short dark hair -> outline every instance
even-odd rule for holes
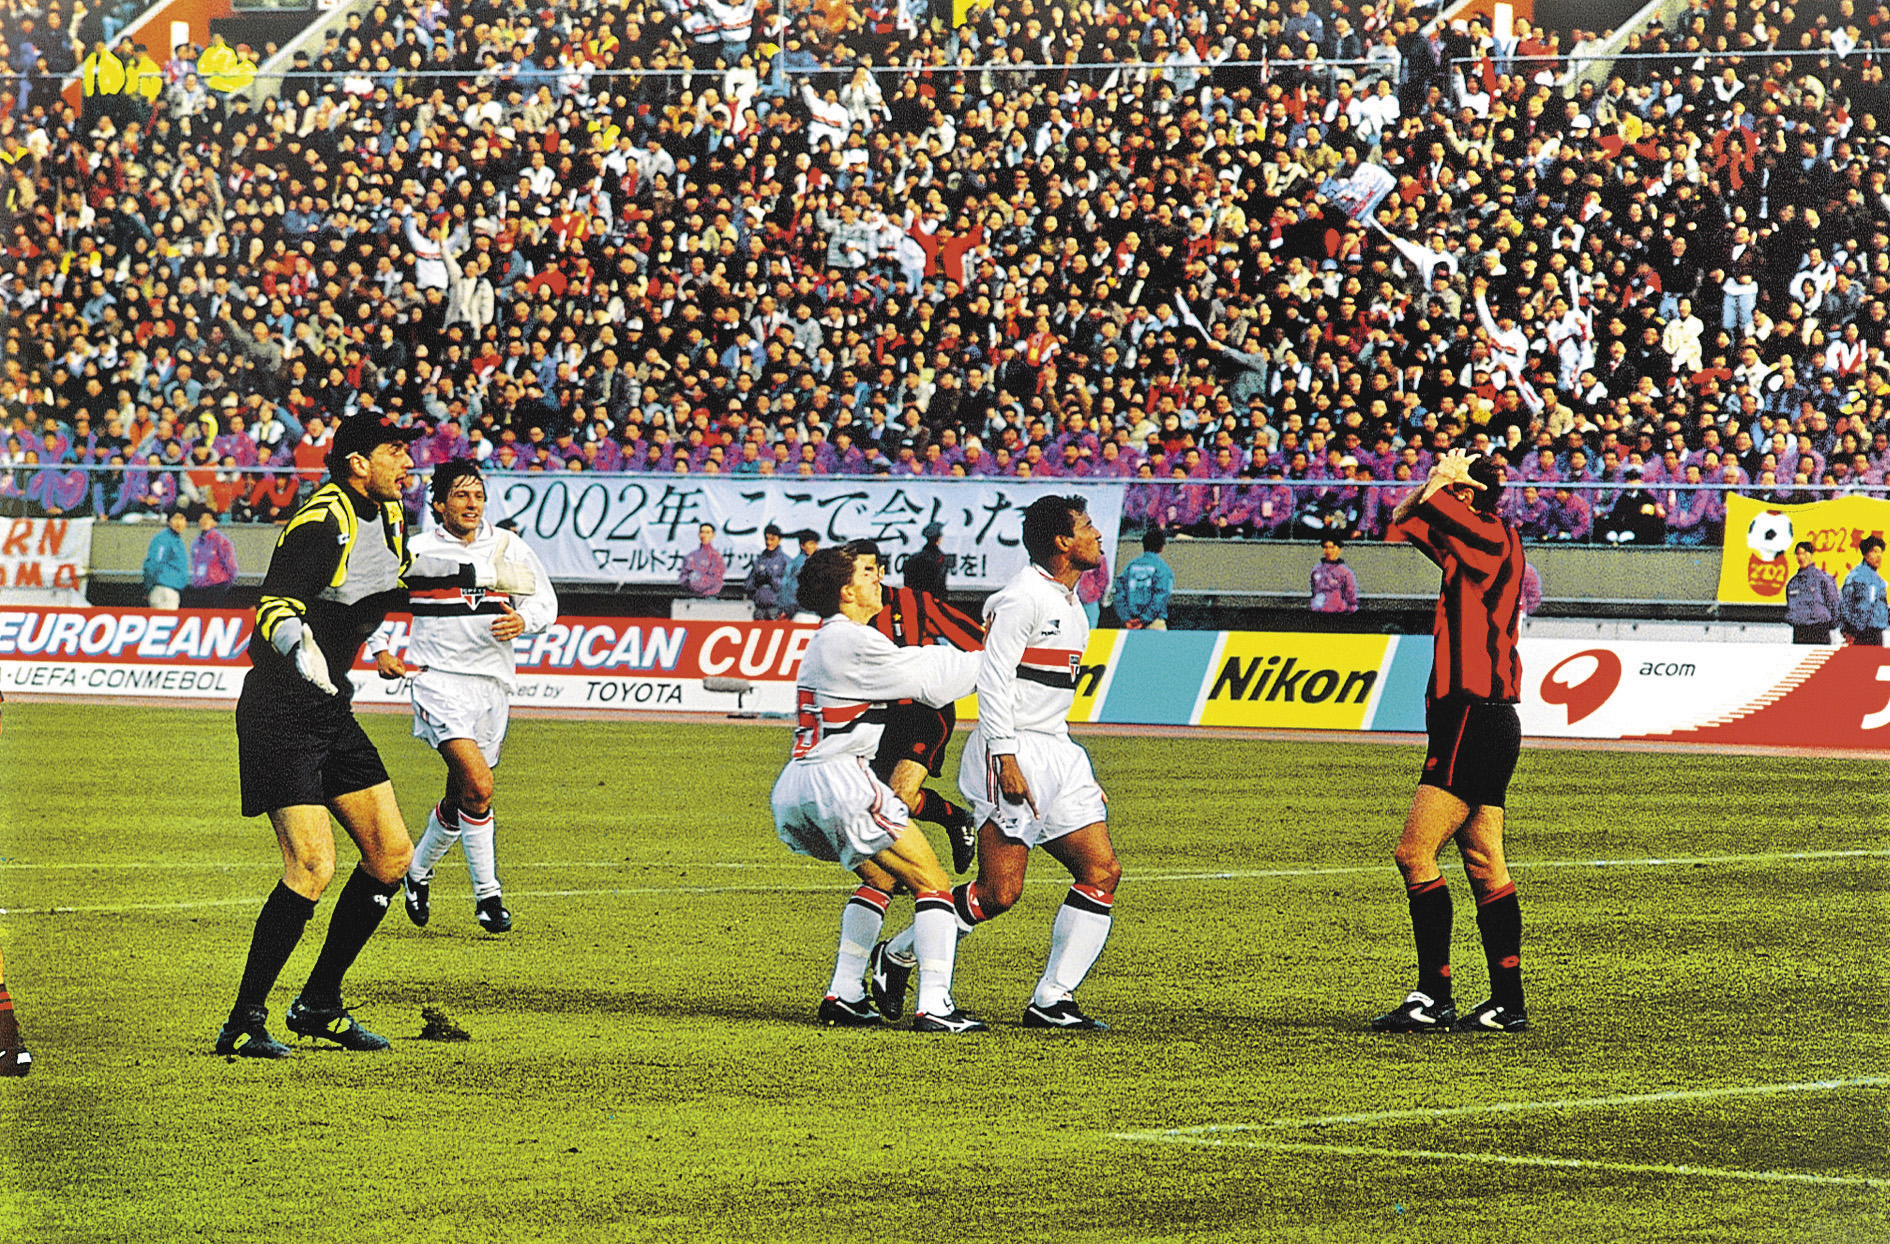
[[[1484,513],[1494,513],[1497,509],[1505,484],[1505,477],[1501,467],[1488,455],[1475,457],[1468,466],[1467,473],[1470,479],[1483,486],[1474,492],[1471,502],[1472,508]]]
[[[1060,537],[1072,537],[1075,533],[1074,514],[1087,512],[1087,500],[1079,495],[1046,495],[1035,500],[1023,511],[1022,542],[1032,561],[1044,566],[1056,553],[1055,540]]]
[[[1142,538],[1142,546],[1145,551],[1158,553],[1165,548],[1166,540],[1165,532],[1160,526],[1147,529]]]
[[[470,478],[478,480],[484,487],[483,473],[476,462],[467,458],[455,458],[435,468],[431,481],[429,495],[431,504],[443,506],[455,486],[463,480]]]
[[[1865,538],[1859,545],[1860,554],[1867,554],[1874,550],[1883,550],[1886,546],[1884,539],[1874,534]]]
[[[1793,545],[1793,552],[1795,553],[1801,550],[1807,553],[1815,554],[1815,548],[1810,541],[1800,540]]]
[[[774,536],[778,538],[782,535],[780,528],[772,522],[765,526],[763,533],[764,536]]]
[[[798,601],[804,607],[823,618],[839,612],[841,588],[852,579],[858,558],[868,554],[848,544],[818,549],[807,557],[798,581]]]

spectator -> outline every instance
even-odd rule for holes
[[[1110,587],[1110,573],[1108,563],[1108,552],[1105,548],[1101,562],[1097,566],[1085,572],[1078,580],[1077,589],[1078,599],[1082,604],[1090,626],[1093,631],[1098,625],[1102,602]]]
[[[717,533],[715,526],[704,522],[699,529],[699,546],[684,557],[679,578],[680,584],[690,596],[700,599],[712,599],[722,591],[728,568],[723,555],[714,548],[713,542]]]
[[[782,600],[789,560],[781,545],[781,532],[775,524],[768,524],[764,529],[764,550],[756,558],[744,582],[743,591],[753,605],[753,615],[756,620],[775,620],[785,616]],[[700,595],[713,595],[714,591],[698,593]],[[702,547],[711,548],[706,539]],[[715,590],[720,588],[719,576]],[[714,529],[709,528],[711,540]]]
[[[903,570],[904,587],[926,592],[941,600],[947,598],[947,559],[942,550],[943,525],[935,521],[925,525],[921,533],[925,541],[923,547],[906,559]]]
[[[180,606],[181,593],[191,584],[191,558],[184,539],[187,521],[183,510],[173,510],[167,518],[165,527],[156,533],[149,545],[143,564],[143,586],[150,608],[175,612]]]
[[[1167,543],[1163,528],[1153,527],[1142,536],[1143,554],[1124,567],[1116,583],[1115,607],[1125,629],[1166,630],[1169,599],[1173,590],[1174,574],[1160,554]]]
[[[1864,538],[1859,546],[1861,561],[1846,577],[1839,595],[1839,628],[1852,645],[1883,647],[1883,631],[1890,622],[1890,606],[1887,602],[1886,585],[1880,571],[1885,545],[1884,538],[1873,534]]]
[[[1788,580],[1786,587],[1786,621],[1793,628],[1793,644],[1827,644],[1831,642],[1831,630],[1840,617],[1840,599],[1836,583],[1829,574],[1816,564],[1814,546],[1806,541],[1798,541],[1792,551],[1800,569]]]
[[[782,616],[795,620],[807,620],[799,604],[799,576],[807,560],[819,547],[819,534],[811,529],[803,529],[796,536],[800,551],[788,564],[783,574],[779,598]]]
[[[1322,542],[1322,556],[1311,571],[1311,611],[1317,614],[1347,614],[1356,612],[1358,607],[1357,585],[1352,569],[1342,560],[1343,541],[1336,537],[1329,537]]]
[[[222,606],[234,584],[238,571],[235,549],[229,537],[219,530],[216,512],[206,508],[199,511],[198,518],[199,533],[191,544],[188,603],[193,607],[210,608]]]

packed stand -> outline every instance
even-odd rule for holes
[[[7,166],[5,453],[0,469],[0,509],[153,518],[186,503],[241,520],[280,520],[320,467],[336,419],[366,408],[425,421],[421,466],[470,452],[494,470],[769,475],[1104,477],[1126,479],[1128,524],[1195,536],[1373,538],[1439,449],[1465,441],[1506,461],[1508,512],[1533,540],[1705,543],[1720,539],[1726,487],[1782,502],[1886,487],[1890,252],[1888,7],[1712,4],[1634,38],[1608,81],[1564,95],[1554,78],[1594,52],[1527,29],[1498,45],[1477,22],[1427,34],[1403,7],[1186,1],[1073,7],[1016,0],[906,30],[892,4],[792,3],[778,47],[771,9],[709,0],[527,6],[522,0],[405,0],[354,18],[288,73],[282,98],[253,103],[249,49],[117,50],[122,85],[95,71],[79,118],[56,97],[57,81],[107,44],[58,48],[73,11],[14,2],[1,19],[12,78],[0,149]],[[1319,191],[1375,162],[1397,179],[1370,228]]]

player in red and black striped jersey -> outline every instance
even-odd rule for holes
[[[939,777],[945,750],[956,724],[955,706],[935,707],[907,699],[890,705],[882,741],[870,768],[906,803],[913,816],[945,827],[952,847],[954,871],[963,874],[975,859],[976,831],[965,809],[923,784],[927,774]],[[899,647],[926,646],[942,640],[963,651],[982,651],[985,630],[975,618],[927,592],[901,587],[888,591],[885,605],[873,620],[873,626]]]
[[[1372,1021],[1378,1031],[1521,1030],[1528,1027],[1520,973],[1521,915],[1502,844],[1506,791],[1519,753],[1521,669],[1517,645],[1525,562],[1519,534],[1496,513],[1504,478],[1496,464],[1458,449],[1439,457],[1423,488],[1400,501],[1392,520],[1403,536],[1437,565],[1444,575],[1435,613],[1433,674],[1426,693],[1427,756],[1395,855],[1406,885],[1419,966],[1419,984],[1400,1007]],[[1490,976],[1491,998],[1459,1018],[1453,1001],[1450,959],[1451,901],[1437,861],[1440,850],[1455,838],[1478,906],[1477,918]]]

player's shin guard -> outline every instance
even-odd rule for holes
[[[891,895],[864,883],[849,898],[843,909],[834,973],[826,995],[850,1002],[859,1002],[865,995],[864,978],[872,946],[878,939]]]
[[[1510,884],[1481,897],[1478,904],[1477,920],[1489,971],[1491,1001],[1511,1010],[1520,1011],[1524,1005],[1520,965],[1521,924],[1519,904],[1514,884]]]
[[[958,935],[951,894],[944,891],[926,891],[916,897],[913,927],[914,945],[918,962],[918,989],[917,1010],[920,1015],[947,1015],[955,1009],[950,994]]]
[[[482,817],[463,811],[459,815],[461,838],[475,902],[501,894],[502,888],[496,875],[496,816],[489,808]]]
[[[1102,952],[1112,925],[1113,893],[1081,883],[1072,885],[1053,922],[1051,949],[1043,974],[1036,987],[1033,1003],[1041,1007],[1051,1007],[1073,994]]]
[[[1453,918],[1451,899],[1445,878],[1441,877],[1406,887],[1418,962],[1419,976],[1417,989],[1440,1003],[1452,998],[1450,951]]]
[[[318,1010],[340,1007],[342,979],[386,914],[392,897],[399,887],[397,883],[381,883],[358,865],[350,876],[337,902],[324,944],[302,992],[304,1004]]]
[[[448,801],[442,801],[430,814],[420,841],[416,845],[407,875],[417,883],[429,881],[437,864],[461,837],[461,830],[458,809]]]
[[[268,995],[299,941],[307,923],[314,913],[316,902],[293,891],[280,881],[258,915],[248,956],[236,999],[237,1009],[265,1006]]]

